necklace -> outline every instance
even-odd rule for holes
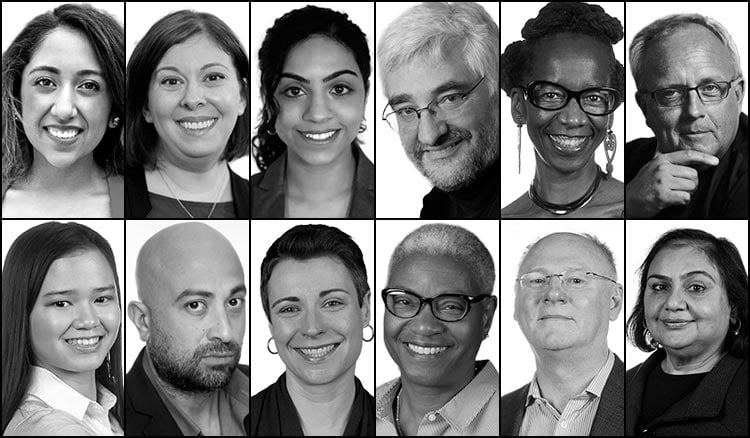
[[[190,219],[194,219],[194,217],[175,194],[171,187],[167,182],[158,166],[156,169],[162,180],[167,187],[170,193],[180,206],[183,209]],[[226,178],[222,178],[222,183],[219,190],[216,195],[211,209],[206,219],[210,219],[215,209],[222,192],[223,192],[226,185]]]
[[[556,204],[546,201],[537,193],[534,180],[529,188],[528,195],[532,202],[543,209],[555,215],[565,215],[586,205],[593,197],[602,179],[602,173],[601,168],[597,165],[596,177],[585,194],[579,199],[567,204]]]
[[[403,434],[400,427],[400,402],[401,388],[400,388],[396,398],[396,404],[395,423],[396,429],[398,436],[403,436]]]

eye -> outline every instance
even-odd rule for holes
[[[242,298],[233,298],[228,301],[230,307],[235,308],[240,307],[243,305],[245,300]]]
[[[597,95],[592,95],[587,97],[588,100],[594,103],[597,103],[601,101],[602,99],[602,97]]]
[[[305,94],[304,92],[301,88],[294,86],[287,88],[283,93],[285,96],[294,98],[299,97]]]
[[[114,300],[114,297],[110,295],[104,295],[106,296],[101,296],[96,298],[95,301],[97,303],[106,303],[110,302]]]
[[[687,287],[688,291],[696,293],[703,293],[706,289],[706,287],[702,285],[698,284],[692,284]]]
[[[652,283],[649,287],[650,287],[650,289],[656,292],[660,292],[665,291],[668,289],[668,285],[664,283]]]
[[[174,87],[179,86],[183,82],[179,79],[174,77],[169,77],[162,79],[159,84],[169,87]]]
[[[206,80],[213,81],[215,82],[216,81],[223,79],[227,78],[226,77],[224,74],[218,73],[211,73],[207,75],[206,76]]]
[[[47,78],[38,78],[34,83],[35,86],[38,86],[44,88],[51,88],[55,86],[55,84],[51,79]]]
[[[100,91],[101,89],[100,85],[97,82],[93,81],[86,81],[78,87],[88,91]]]
[[[343,302],[337,299],[333,299],[328,301],[323,304],[323,307],[328,309],[335,310],[345,305],[344,304]]]
[[[711,83],[713,84],[708,84],[701,87],[704,92],[715,92],[719,90],[719,88],[717,84],[715,84]]]
[[[454,94],[451,94],[444,97],[439,101],[442,103],[456,103],[461,100],[462,96],[462,94],[458,93]]]
[[[332,94],[333,94],[337,96],[343,96],[348,94],[352,92],[353,90],[349,87],[345,85],[341,84],[338,84],[332,87]]]
[[[51,304],[51,305],[57,308],[66,308],[72,305],[69,301],[57,301],[52,303]]]
[[[409,117],[417,113],[415,109],[410,107],[405,107],[407,108],[403,108],[396,110],[395,109],[395,113],[399,116],[404,117]]]
[[[278,311],[279,314],[290,314],[295,313],[299,310],[297,307],[293,306],[287,306],[280,308]]]
[[[196,313],[204,311],[207,307],[205,303],[201,301],[191,301],[187,303],[186,303],[185,307],[191,312]]]

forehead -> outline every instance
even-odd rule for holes
[[[549,38],[545,38],[535,44],[533,56],[532,76],[529,80],[541,80],[558,83],[575,91],[592,87],[610,85],[610,47],[592,36],[569,33],[561,33]]]
[[[677,274],[680,272],[689,272],[699,270],[718,274],[718,269],[703,249],[689,244],[669,246],[660,250],[654,257],[649,267],[649,273],[667,273],[673,271]]]
[[[523,273],[531,270],[542,269],[558,271],[573,269],[581,269],[604,270],[607,265],[605,256],[599,248],[583,237],[572,235],[552,235],[544,238],[537,242],[528,252],[521,264],[519,272]]]
[[[274,267],[268,282],[269,301],[272,301],[272,297],[277,297],[293,295],[298,296],[312,294],[316,296],[322,291],[337,288],[343,289],[351,293],[355,293],[355,286],[350,272],[341,261],[333,257],[324,256],[305,260],[283,259]]]
[[[106,286],[114,282],[114,274],[108,262],[101,252],[97,250],[90,249],[81,251],[60,258],[54,261],[50,266],[43,282],[40,293],[52,290],[64,290],[85,289],[89,287],[99,287]]]
[[[181,43],[176,44],[169,48],[159,62],[157,68],[165,66],[176,66],[189,69],[199,69],[208,63],[219,62],[227,67],[232,68],[233,66],[231,56],[205,34],[196,34]]]
[[[418,254],[408,256],[391,269],[388,287],[398,287],[414,291],[425,297],[434,296],[443,293],[461,293],[469,295],[475,295],[479,293],[478,287],[476,287],[477,281],[472,277],[472,273],[468,266],[448,256],[441,256]]]
[[[47,66],[54,67],[64,72],[76,72],[82,70],[100,70],[99,63],[94,53],[93,47],[82,32],[69,28],[61,27],[51,31],[42,39],[36,48],[33,55],[24,70],[26,71],[41,66]]]
[[[352,51],[344,45],[328,37],[320,35],[314,35],[299,43],[291,48],[285,60],[283,71],[298,74],[310,79],[319,79],[326,76],[332,72],[347,68],[362,76]]]

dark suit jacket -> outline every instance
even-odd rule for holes
[[[640,410],[646,381],[654,367],[659,366],[666,354],[662,348],[649,357],[646,361],[627,371],[626,376],[627,397],[626,402],[626,434],[663,435],[688,436],[748,435],[748,361],[727,354],[701,381],[694,390],[645,427],[641,432],[635,430],[640,414]]]
[[[623,436],[625,428],[624,383],[625,372],[623,362],[615,354],[615,362],[604,387],[595,418],[590,431],[590,436]],[[518,436],[525,412],[525,405],[530,383],[521,388],[501,397],[501,411],[500,436]]]
[[[143,365],[145,347],[140,353],[133,366],[126,376],[125,391],[125,434],[143,436],[182,436],[182,433],[145,373]],[[239,370],[249,376],[249,365],[238,365]],[[244,419],[245,430],[250,431],[249,413]]]

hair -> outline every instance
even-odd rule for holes
[[[424,225],[411,232],[397,245],[391,257],[388,270],[389,276],[395,266],[401,265],[408,258],[415,255],[439,256],[448,257],[464,265],[479,288],[479,292],[483,294],[491,294],[495,283],[495,266],[492,256],[486,247],[474,233],[460,226],[438,223]]]
[[[121,307],[121,293],[114,255],[109,243],[95,231],[78,223],[47,222],[29,229],[19,236],[12,244],[5,259],[2,274],[2,310],[2,431],[6,428],[23,399],[30,383],[30,367],[35,364],[36,358],[31,346],[29,318],[49,269],[56,260],[87,250],[97,250],[104,256],[113,272],[118,303]],[[111,357],[95,370],[96,381],[112,392],[118,399],[111,412],[121,425],[123,420],[123,400],[122,332],[118,331],[116,340],[109,352]],[[113,378],[109,378],[108,367],[110,367]]]
[[[584,239],[599,250],[604,257],[605,261],[617,280],[617,272],[614,254],[607,244],[602,241],[597,237],[591,234],[585,233],[569,233]],[[531,249],[539,242],[550,235],[547,235],[536,240],[527,246],[523,253],[519,264],[519,268],[523,263]]]
[[[311,225],[298,225],[288,230],[274,242],[268,250],[261,264],[261,280],[260,287],[262,304],[267,317],[270,322],[270,310],[268,294],[268,283],[275,267],[283,260],[294,260],[303,261],[321,257],[331,257],[342,263],[350,273],[356,290],[360,307],[362,307],[365,296],[370,289],[368,285],[366,268],[361,250],[349,235],[334,227],[310,224]]]
[[[638,32],[632,41],[629,50],[629,58],[631,71],[639,91],[644,68],[644,59],[649,48],[668,38],[679,30],[691,24],[696,24],[704,27],[713,33],[728,50],[731,55],[736,77],[743,77],[739,52],[729,32],[717,20],[698,14],[675,14],[658,19]]]
[[[472,72],[486,77],[491,96],[497,96],[499,63],[499,29],[497,24],[483,7],[473,2],[423,2],[409,9],[390,24],[384,32],[379,42],[378,55],[379,64],[385,73],[380,79],[385,82],[385,74],[418,59],[433,62],[445,61],[446,50],[458,45],[464,57],[465,63]]]
[[[33,162],[33,147],[25,134],[22,121],[21,88],[23,71],[30,61],[40,44],[56,29],[69,29],[81,33],[91,46],[107,85],[112,103],[111,113],[122,118],[125,113],[125,75],[124,30],[111,15],[87,5],[64,4],[49,12],[37,16],[28,23],[3,54],[2,61],[2,181],[4,188],[28,175]],[[108,127],[102,139],[93,152],[94,161],[109,175],[120,175],[124,173],[123,123],[114,128]]]
[[[137,44],[127,65],[127,102],[126,132],[128,141],[127,157],[128,165],[152,169],[156,166],[158,134],[154,126],[146,121],[143,116],[143,109],[148,103],[148,92],[153,73],[166,52],[173,46],[184,42],[195,35],[205,35],[222,50],[229,55],[237,72],[241,93],[244,99],[249,103],[249,59],[242,44],[233,31],[219,18],[209,13],[181,10],[169,14],[157,21]],[[230,161],[249,154],[250,112],[246,109],[236,122],[221,158]]]
[[[727,294],[732,317],[737,319],[741,325],[739,334],[735,336],[729,329],[725,338],[723,347],[729,354],[742,358],[748,355],[748,277],[739,252],[735,245],[725,238],[718,238],[702,230],[690,229],[674,229],[661,236],[651,248],[645,260],[638,270],[639,286],[639,294],[633,310],[627,322],[627,336],[630,342],[641,350],[647,352],[656,350],[655,342],[647,328],[644,307],[644,296],[647,285],[648,274],[651,264],[661,250],[689,246],[702,251],[718,271]]]
[[[359,27],[350,20],[347,14],[329,9],[311,6],[306,7],[288,12],[274,21],[274,25],[267,30],[265,38],[258,53],[258,62],[260,73],[260,92],[263,105],[259,118],[257,133],[252,140],[252,154],[260,171],[267,169],[273,161],[286,151],[286,145],[276,134],[272,134],[280,109],[279,104],[274,95],[281,78],[285,62],[292,49],[312,36],[321,35],[338,42],[351,52],[363,78],[366,95],[369,95],[371,69],[370,64],[371,58],[366,36]],[[359,145],[359,141],[355,138],[351,146]]]
[[[624,95],[625,71],[624,66],[617,60],[611,47],[623,38],[624,33],[622,24],[618,19],[607,14],[601,6],[577,2],[551,2],[542,8],[536,18],[528,20],[520,33],[525,40],[516,41],[507,46],[501,57],[501,87],[509,96],[513,88],[525,87],[527,78],[531,75],[535,59],[535,52],[539,43],[563,33],[572,33],[590,36],[609,46],[608,54],[609,62],[610,86],[619,91],[620,95]]]

